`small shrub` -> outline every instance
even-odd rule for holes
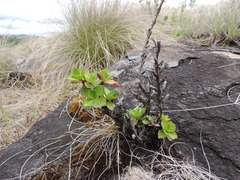
[[[103,106],[107,106],[110,110],[114,110],[115,104],[110,101],[117,98],[118,96],[118,91],[116,90],[110,90],[102,85],[105,83],[106,84],[116,85],[115,86],[119,87],[119,84],[113,80],[110,79],[115,76],[109,74],[109,70],[105,69],[99,72],[95,72],[91,73],[84,69],[80,69],[74,68],[72,72],[72,75],[67,78],[67,79],[72,81],[74,83],[82,83],[83,86],[81,87],[80,92],[81,94],[85,99],[83,103],[83,107],[87,109],[94,108],[92,107],[98,108]]]
[[[161,123],[156,123],[159,122],[155,120],[158,119],[154,116],[147,116],[146,113],[146,108],[137,107],[133,109],[130,109],[128,114],[126,114],[127,118],[128,118],[133,121],[134,121],[134,125],[138,127],[139,128],[144,128],[145,126],[156,127],[160,127],[160,125],[162,129],[158,130],[158,139],[163,139],[167,137],[170,141],[171,141],[178,138],[176,131],[176,126],[167,115],[163,114],[161,116]]]

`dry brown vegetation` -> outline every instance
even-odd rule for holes
[[[110,11],[104,3],[102,11],[98,11],[93,7],[94,1],[85,8],[89,11],[89,15],[85,14],[81,15],[92,20],[82,26],[77,23],[76,14],[81,9],[64,9],[66,20],[64,26],[67,30],[47,38],[43,37],[21,41],[19,44],[13,45],[2,40],[0,49],[1,53],[0,62],[1,66],[0,73],[1,78],[0,117],[0,148],[4,147],[23,136],[36,121],[44,117],[51,112],[65,99],[75,92],[75,87],[65,80],[70,73],[73,67],[93,69],[108,67],[125,55],[125,53],[144,41],[143,35],[147,29],[147,25],[151,22],[151,16],[143,16],[142,11],[136,11],[133,17],[133,12],[127,10],[134,5],[124,3],[122,7],[120,4],[113,4],[110,6],[118,6],[119,10]],[[31,75],[30,86],[21,81],[16,83],[6,84],[9,72],[12,71],[25,72]],[[109,19],[101,19],[101,26],[98,26],[98,21],[104,11],[111,14],[112,24],[109,24]],[[100,17],[95,22],[92,18],[93,14]],[[78,48],[78,42],[85,43],[84,47]],[[83,3],[83,1],[71,1],[73,6],[75,2]],[[98,56],[104,63],[97,62]],[[119,42],[115,40],[120,38],[124,39]],[[89,49],[93,44],[96,47]]]

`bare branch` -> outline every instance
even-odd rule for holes
[[[147,35],[143,49],[143,53],[141,57],[142,58],[142,62],[141,67],[141,69],[143,65],[144,65],[146,57],[147,57],[147,52],[148,54],[147,50],[149,46],[149,41],[152,34],[152,31],[157,21],[157,19],[160,13],[162,6],[164,2],[164,0],[162,0],[158,8],[154,19],[152,23],[150,28],[148,30]]]

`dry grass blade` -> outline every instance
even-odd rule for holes
[[[0,76],[1,80],[7,79],[9,72],[16,71],[29,73],[32,77],[33,84],[27,88],[21,81],[19,86],[13,85],[9,87],[1,86],[1,101],[0,126],[1,130],[0,139],[0,149],[23,136],[33,124],[33,123],[42,118],[52,111],[77,88],[74,86],[69,86],[69,82],[64,81],[74,67],[83,67],[91,70],[97,68],[108,67],[122,56],[125,55],[125,52],[135,46],[136,42],[142,42],[141,34],[145,31],[146,23],[149,16],[143,16],[136,5],[130,4],[125,4],[119,1],[109,3],[109,1],[102,1],[98,6],[94,6],[97,0],[86,1],[78,0],[72,0],[69,9],[65,9],[66,20],[64,25],[65,31],[48,38],[43,37],[34,39],[29,39],[17,45],[11,46],[6,45],[6,38],[1,43],[0,54]],[[21,63],[16,65],[15,63],[17,59],[22,59]],[[86,6],[81,5],[86,2]]]

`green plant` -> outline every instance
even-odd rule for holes
[[[161,117],[161,125],[162,129],[158,131],[158,138],[161,139],[165,138],[166,136],[170,141],[176,139],[177,139],[178,136],[177,135],[175,131],[176,131],[176,126],[167,115],[162,114]]]
[[[74,83],[82,83],[82,88],[81,86],[80,93],[85,99],[83,103],[83,107],[87,109],[93,108],[94,107],[99,108],[97,107],[107,106],[108,109],[112,110],[115,108],[115,104],[110,101],[116,99],[118,96],[118,91],[116,90],[110,90],[107,88],[103,86],[103,84],[107,84],[114,85],[118,87],[121,86],[115,81],[110,79],[115,76],[110,74],[108,69],[101,70],[103,71],[90,73],[87,70],[83,69],[74,68],[71,75],[66,79],[73,81],[71,82]]]
[[[197,22],[194,22],[192,17],[184,11],[180,12],[174,12],[171,17],[171,22],[170,22],[173,26],[175,30],[172,36],[176,38],[176,37],[183,36],[188,37],[192,36],[194,32],[195,24]]]
[[[240,4],[240,0],[228,0],[217,3],[214,5],[194,5],[196,1],[191,0],[189,4],[190,8],[186,8],[186,1],[184,0],[181,7],[176,8],[178,9],[173,9],[169,16],[169,22],[174,32],[170,31],[173,37],[185,37],[186,40],[195,40],[195,42],[206,45],[235,45],[239,46],[240,28],[239,30],[240,20],[240,10],[239,12]]]
[[[146,108],[137,107],[134,109],[130,109],[129,111],[129,115],[127,114],[125,115],[129,118],[134,120],[134,125],[136,125],[140,128],[145,126],[145,124],[149,124],[150,123],[147,119],[147,117],[145,113],[146,109]]]
[[[161,117],[161,124],[157,123],[156,118],[155,116],[147,116],[146,113],[146,108],[137,107],[133,109],[130,109],[128,114],[126,114],[127,118],[128,118],[134,121],[134,125],[138,127],[139,128],[144,128],[145,126],[160,127],[160,125],[162,129],[160,130],[158,130],[158,138],[161,139],[166,138],[166,137],[171,141],[175,139],[177,139],[176,126],[167,115],[162,114]]]

